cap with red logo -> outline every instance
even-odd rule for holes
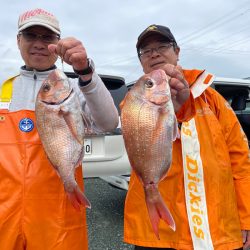
[[[59,35],[60,35],[61,31],[60,32],[59,22],[56,17],[52,14],[42,9],[36,9],[34,10],[26,11],[26,12],[20,15],[18,22],[18,32],[19,32],[29,27],[36,26],[41,26],[45,27],[49,29],[55,33]]]

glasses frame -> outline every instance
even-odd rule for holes
[[[158,46],[159,47],[144,49],[146,50],[142,49],[139,50],[139,54],[140,58],[147,58],[151,57],[154,51],[155,51],[160,54],[162,54],[169,50],[170,48],[174,46],[174,43],[172,42],[168,42],[170,43],[163,43]]]
[[[56,34],[37,34],[33,32],[23,31],[21,31],[17,34],[19,35],[23,35],[23,36],[26,41],[33,42],[37,41],[38,39],[43,42],[46,43],[52,43],[57,39],[59,40],[60,39],[60,35]],[[34,37],[27,37],[27,35],[30,35]],[[52,39],[48,39],[49,36]],[[47,36],[47,40],[46,38]]]

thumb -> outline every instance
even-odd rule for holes
[[[48,47],[49,52],[52,54],[57,54],[56,49],[57,45],[53,44],[49,44]]]

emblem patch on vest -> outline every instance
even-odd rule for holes
[[[20,120],[19,125],[20,130],[24,132],[29,132],[33,130],[34,126],[34,122],[29,118],[22,118],[24,119]]]

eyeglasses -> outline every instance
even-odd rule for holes
[[[51,43],[55,41],[56,40],[60,39],[60,36],[56,34],[38,34],[30,32],[19,32],[19,35],[22,35],[26,41],[28,41],[33,42],[38,40],[38,39],[45,43]]]
[[[173,45],[173,43],[165,43],[167,44],[162,44],[155,48],[141,49],[139,52],[139,56],[144,58],[148,58],[148,57],[152,56],[154,50],[158,53],[162,54],[169,50]]]

